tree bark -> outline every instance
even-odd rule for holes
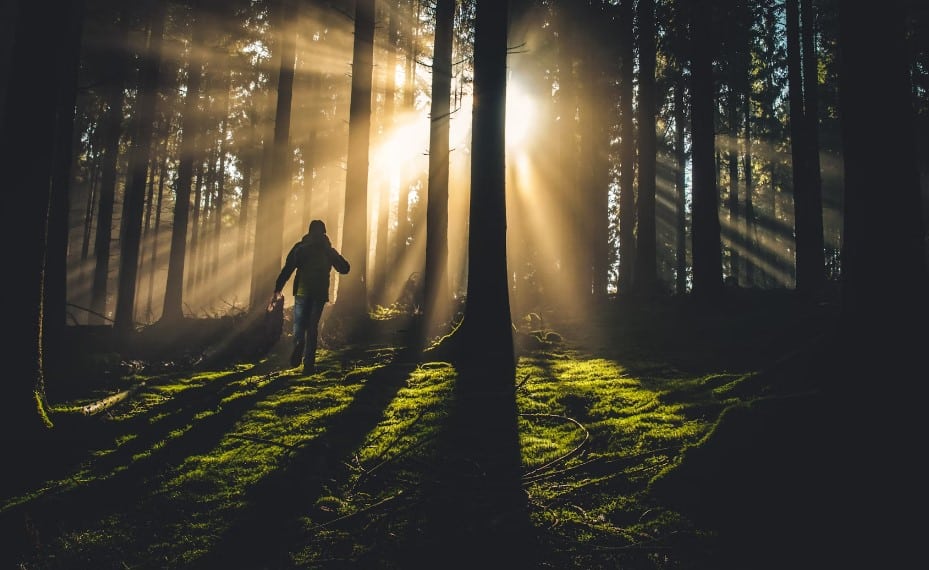
[[[656,189],[656,130],[655,71],[656,60],[654,0],[639,0],[637,17],[639,28],[639,77],[638,134],[639,138],[637,212],[638,229],[636,239],[636,248],[634,288],[637,294],[648,296],[655,293],[657,286],[657,257],[655,193]]]
[[[619,206],[619,258],[618,291],[621,295],[632,290],[635,266],[635,224],[636,218],[634,185],[636,148],[633,115],[634,55],[633,44],[633,0],[623,0],[620,6],[620,44],[621,48],[620,109],[621,168],[620,175]]]
[[[261,188],[259,192],[250,306],[252,310],[263,310],[274,289],[274,279],[280,268],[283,249],[283,228],[284,204],[290,182],[291,161],[290,132],[292,94],[295,66],[296,29],[292,24],[294,13],[292,0],[282,0],[277,6],[278,16],[276,20],[279,37],[280,65],[277,86],[277,99],[273,145],[271,150],[270,171],[263,169]]]
[[[70,193],[73,157],[75,109],[83,27],[84,0],[73,0],[61,9],[69,11],[69,24],[64,42],[71,48],[55,59],[59,90],[56,112],[56,122],[53,171],[51,186],[47,235],[48,247],[46,252],[45,283],[43,314],[44,354],[46,365],[46,377],[52,386],[64,380],[64,365],[67,288],[67,265],[69,235]]]
[[[58,73],[50,73],[45,65],[36,65],[36,54],[50,54],[49,62],[63,61],[77,47],[69,44],[70,9],[49,10],[45,4],[23,1],[18,4],[10,57],[10,77],[16,77],[6,87],[0,125],[0,166],[5,177],[7,205],[16,215],[19,223],[7,229],[6,241],[18,245],[11,248],[11,267],[16,267],[17,277],[9,281],[7,292],[13,301],[14,321],[20,328],[7,338],[6,347],[12,366],[6,399],[7,405],[1,421],[0,436],[12,464],[34,458],[36,448],[33,443],[49,433],[47,429],[51,427],[45,393],[45,357],[42,331],[48,228],[52,181],[56,163],[57,114],[62,100],[61,77]]]
[[[684,94],[685,84],[683,70],[679,67],[675,72],[674,101],[674,120],[675,124],[674,135],[674,146],[676,159],[675,176],[676,204],[676,224],[675,261],[676,291],[680,296],[687,292],[687,257],[686,208],[686,185],[685,176],[687,155],[685,145],[685,135],[684,124],[687,118],[684,100]]]
[[[175,200],[165,295],[161,320],[168,322],[178,322],[183,316],[183,298],[185,266],[187,262],[187,238],[189,226],[191,191],[194,164],[199,154],[197,148],[200,117],[199,104],[203,63],[197,55],[203,44],[203,27],[200,23],[199,2],[194,2],[192,6],[192,17],[191,24],[192,32],[190,53],[188,57],[187,81],[179,146],[179,157],[178,172],[175,184]]]
[[[122,128],[124,89],[129,62],[128,51],[129,17],[128,8],[123,5],[120,11],[118,28],[114,44],[115,48],[109,59],[112,74],[105,89],[106,109],[102,121],[103,154],[101,168],[100,192],[94,246],[95,263],[90,306],[92,312],[89,318],[90,324],[102,324],[105,320],[99,315],[106,315],[110,264],[113,218],[117,176],[117,166]]]
[[[698,297],[711,299],[719,295],[722,289],[719,210],[715,160],[714,104],[715,92],[713,77],[713,31],[711,10],[715,3],[708,0],[691,4],[692,16],[692,105],[691,110],[693,162],[693,213],[692,230],[693,252],[693,294]]]
[[[129,160],[129,178],[124,197],[120,238],[120,253],[118,293],[114,327],[122,334],[135,331],[135,294],[138,269],[141,227],[147,169],[157,97],[162,46],[162,37],[166,14],[166,2],[162,0],[151,0],[148,11],[150,25],[148,45],[140,70],[138,103],[134,116],[133,140],[131,144]]]
[[[436,24],[432,73],[432,96],[430,116],[429,171],[426,223],[425,265],[424,278],[424,328],[420,336],[429,335],[431,330],[448,316],[443,310],[449,306],[450,294],[448,278],[448,240],[449,138],[453,34],[455,0],[438,0],[435,13]],[[418,342],[425,342],[426,338],[418,338]]]
[[[816,83],[815,54],[802,54],[798,0],[785,0],[786,12],[791,151],[793,166],[793,189],[795,216],[796,254],[796,289],[806,295],[817,296],[821,290],[824,277],[824,264],[821,193],[819,181],[818,162],[814,165],[812,159],[814,154],[818,157],[818,148],[813,146],[816,142],[812,138],[808,122],[817,120],[806,115],[810,111],[806,106],[809,95],[803,87],[812,87],[815,94]],[[804,63],[811,63],[808,58],[812,58],[813,69],[804,69]],[[804,75],[814,74],[808,81],[804,81]],[[811,35],[809,49],[813,48]]]
[[[349,135],[346,179],[345,212],[342,252],[352,265],[351,273],[339,278],[339,294],[336,302],[340,315],[351,321],[359,321],[368,315],[367,282],[368,218],[368,178],[371,125],[374,33],[375,25],[375,0],[360,0],[356,3],[355,20],[355,32],[353,50],[351,98],[349,116]]]
[[[506,73],[508,10],[507,2],[478,1],[475,25],[475,58],[472,124],[471,192],[470,203],[471,220],[468,241],[468,276],[466,308],[462,325],[464,332],[464,364],[485,363],[496,373],[477,376],[499,387],[514,379],[515,365],[506,260],[505,143]]]

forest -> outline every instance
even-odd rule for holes
[[[0,10],[0,172],[8,220],[3,229],[12,272],[7,280],[5,399],[1,422],[0,563],[4,569],[556,568],[637,570],[910,567],[925,557],[920,519],[925,508],[923,395],[929,332],[929,6],[925,0],[243,0],[6,0]],[[324,300],[310,301],[300,275],[285,272],[320,220],[326,242],[347,264],[333,264]],[[298,329],[311,305],[312,339]]]

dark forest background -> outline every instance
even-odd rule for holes
[[[57,430],[53,404],[89,386],[74,384],[74,349],[100,343],[125,354],[170,344],[204,323],[233,323],[226,332],[259,326],[284,256],[312,219],[324,219],[334,246],[352,262],[352,272],[334,280],[324,323],[331,342],[362,343],[376,321],[404,318],[404,346],[420,356],[427,349],[493,373],[487,382],[513,383],[515,322],[552,313],[584,324],[619,304],[658,307],[687,302],[712,313],[737,296],[787,293],[806,306],[837,306],[836,327],[815,349],[816,386],[830,391],[826,413],[842,426],[838,472],[875,475],[880,484],[894,486],[885,470],[907,471],[913,434],[922,432],[918,391],[929,377],[924,367],[929,268],[929,5],[918,0],[870,3],[835,0],[510,0],[331,0],[74,0],[55,4],[10,0],[3,3],[0,54],[0,172],[6,204],[7,298],[18,317],[7,322],[9,369],[3,435],[18,451],[47,440]],[[899,485],[894,500],[913,501],[908,484]],[[879,416],[875,425],[863,425],[864,409]],[[876,385],[888,406],[874,411]],[[884,501],[876,498],[866,506],[883,512]]]

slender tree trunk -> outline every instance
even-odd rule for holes
[[[812,4],[812,0],[800,0],[801,18],[801,35],[803,66],[803,119],[804,143],[807,156],[804,161],[806,182],[803,191],[802,197],[795,194],[795,199],[802,198],[805,212],[803,221],[808,229],[808,238],[804,252],[808,261],[805,265],[809,284],[808,292],[815,295],[821,293],[825,278],[825,257],[824,248],[822,190],[818,128],[819,121],[818,98],[818,60],[815,43],[815,23]]]
[[[91,148],[89,154],[89,166],[90,174],[88,178],[88,187],[87,200],[85,205],[84,224],[84,230],[82,235],[81,256],[82,266],[86,264],[90,251],[91,237],[93,233],[98,195],[99,169],[99,154],[95,149]]]
[[[391,182],[388,178],[379,182],[378,220],[375,259],[375,289],[378,301],[385,305],[389,304],[386,292],[389,279],[389,260],[391,248],[389,233],[389,226],[391,206]],[[390,134],[393,128],[395,108],[396,87],[397,48],[399,29],[399,7],[395,0],[390,0],[386,6],[388,22],[388,29],[386,47],[386,73],[385,100],[383,112],[384,132]]]
[[[448,202],[449,180],[449,139],[453,33],[455,0],[438,0],[435,13],[436,24],[432,73],[432,99],[430,113],[429,172],[426,223],[426,256],[423,288],[425,307],[422,333],[428,334],[433,327],[445,319],[444,309],[449,306],[450,294],[448,278]],[[416,339],[421,342],[426,339]]]
[[[653,295],[657,287],[657,258],[655,193],[656,189],[656,130],[655,72],[656,58],[654,10],[654,0],[638,0],[639,42],[639,79],[638,132],[639,136],[637,214],[638,227],[636,247],[634,288],[639,295]]]
[[[795,214],[796,254],[796,288],[805,294],[815,296],[820,292],[824,276],[824,255],[823,250],[821,193],[818,182],[818,169],[814,180],[811,158],[813,153],[818,154],[818,148],[814,148],[807,122],[805,103],[804,73],[816,73],[816,69],[804,70],[801,44],[798,0],[785,0],[786,16],[791,149],[793,166],[793,190]],[[811,81],[815,87],[815,76]]]
[[[148,285],[146,307],[146,314],[152,314],[152,308],[154,284],[158,268],[159,242],[160,236],[161,214],[163,202],[165,180],[167,176],[167,155],[161,162],[158,187],[157,202],[155,209],[155,215],[149,265],[151,275],[148,281]]]
[[[275,277],[280,268],[283,249],[283,226],[284,206],[291,175],[291,156],[290,133],[291,111],[295,65],[296,29],[291,24],[294,13],[292,0],[282,0],[279,6],[278,28],[281,39],[279,43],[281,55],[277,89],[277,101],[270,173],[263,168],[261,190],[259,194],[251,293],[251,306],[253,310],[263,309],[273,290]]]
[[[745,130],[743,156],[744,167],[745,211],[743,221],[744,233],[747,241],[746,246],[750,254],[745,260],[745,282],[748,287],[755,287],[755,261],[758,255],[758,245],[753,196],[754,192],[754,185],[752,152],[752,120],[751,93],[746,91],[744,103],[744,109]]]
[[[419,19],[420,3],[416,0],[410,0],[410,11],[404,21],[403,29],[406,39],[405,45],[406,53],[406,71],[404,91],[403,108],[407,111],[413,111],[415,102],[415,88],[416,58],[419,56],[417,38],[419,32],[416,23]],[[394,241],[393,266],[399,266],[406,254],[409,240],[412,236],[412,226],[409,219],[410,182],[417,174],[412,171],[406,171],[402,177],[404,181],[400,189],[398,198],[397,231]]]
[[[359,320],[367,315],[368,308],[367,291],[368,197],[369,148],[371,125],[375,1],[371,0],[360,0],[356,3],[354,44],[353,51],[348,154],[347,161],[343,253],[352,265],[352,271],[339,279],[339,295],[337,302],[341,314],[351,321]]]
[[[197,54],[202,45],[203,26],[199,24],[199,2],[195,2],[192,7],[192,26],[191,50],[188,61],[184,107],[180,133],[178,173],[175,183],[175,199],[166,285],[162,315],[161,319],[167,322],[175,322],[183,318],[183,295],[185,266],[187,262],[187,238],[189,226],[191,188],[193,180],[193,166],[197,159],[197,134],[200,120],[199,111],[202,71],[202,63]]]
[[[739,134],[739,94],[736,89],[737,79],[734,71],[735,65],[730,61],[731,74],[727,104],[729,135],[727,153],[727,162],[729,183],[727,205],[729,222],[727,232],[731,236],[729,277],[734,285],[738,285],[740,273],[739,267],[740,263],[739,247],[744,243],[737,230],[739,219],[739,146],[738,142]]]
[[[124,4],[120,10],[117,36],[113,43],[115,47],[109,58],[112,74],[107,85],[105,98],[107,107],[102,120],[103,154],[101,168],[100,194],[94,246],[95,264],[90,307],[92,311],[88,321],[92,324],[102,324],[105,320],[98,315],[105,315],[107,311],[107,304],[114,208],[117,179],[117,170],[122,124],[125,80],[129,59],[127,55],[129,31],[128,9]]]
[[[620,294],[627,293],[633,286],[635,263],[635,196],[633,187],[635,174],[635,138],[633,112],[634,55],[633,48],[633,0],[622,0],[620,7],[621,60],[620,101],[620,130],[621,146],[619,206],[619,261],[618,290]]]
[[[190,261],[190,266],[187,272],[187,278],[186,285],[188,294],[192,293],[195,289],[197,266],[197,260],[199,256],[202,228],[201,219],[204,208],[203,190],[204,168],[202,157],[198,156],[197,163],[197,169],[194,184],[194,192],[191,234],[188,257]]]
[[[129,178],[124,198],[120,244],[119,284],[114,327],[122,333],[134,332],[135,320],[135,286],[137,281],[142,211],[147,167],[158,88],[162,40],[166,11],[165,0],[151,0],[150,12],[150,25],[148,47],[140,69],[139,100],[134,116],[135,122],[134,134],[130,149]]]
[[[685,146],[685,137],[684,124],[686,120],[686,112],[684,100],[684,81],[683,70],[679,68],[675,71],[674,104],[674,113],[675,129],[674,133],[676,162],[675,175],[676,203],[676,292],[681,295],[685,294],[687,290],[686,206],[686,193],[685,180],[687,156]]]
[[[722,287],[718,196],[715,164],[714,102],[715,94],[712,64],[712,47],[713,37],[711,8],[715,2],[706,1],[692,6],[692,105],[691,110],[693,162],[693,211],[692,230],[693,252],[693,292],[695,296],[711,299],[721,293]]]
[[[222,226],[223,210],[225,206],[226,157],[228,144],[227,139],[228,119],[230,104],[229,90],[231,83],[231,68],[225,72],[225,79],[221,96],[223,113],[219,129],[219,161],[217,177],[217,196],[213,229],[213,250],[210,270],[210,274],[214,279],[219,269],[222,252]]]

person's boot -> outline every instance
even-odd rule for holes
[[[290,363],[291,367],[295,367],[299,365],[303,358],[305,345],[304,341],[297,341],[294,346],[293,352],[290,357]]]
[[[310,375],[315,374],[316,370],[315,363],[315,357],[307,355],[304,360],[303,373],[305,375]]]

